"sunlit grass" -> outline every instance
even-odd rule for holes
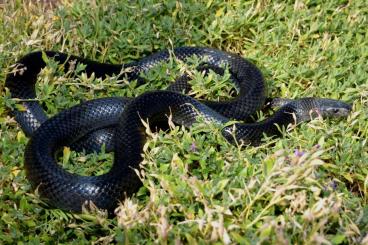
[[[76,244],[122,242],[135,244],[146,243],[198,243],[329,244],[368,243],[368,146],[368,110],[367,22],[368,8],[364,1],[297,1],[290,3],[271,1],[121,1],[117,0],[73,1],[61,1],[60,6],[54,9],[17,0],[0,3],[0,86],[1,90],[0,107],[0,243],[11,244],[21,241],[28,243],[47,243],[52,241]],[[139,59],[153,52],[183,45],[208,46],[239,54],[252,60],[263,71],[268,87],[268,95],[292,98],[310,96],[342,99],[353,104],[353,111],[350,117],[342,121],[317,119],[285,133],[283,138],[269,141],[258,147],[236,147],[228,144],[217,126],[198,124],[188,130],[178,126],[167,132],[149,133],[140,174],[144,185],[135,196],[122,201],[114,218],[109,218],[91,206],[84,214],[78,215],[48,208],[31,189],[23,168],[23,153],[28,140],[10,115],[8,106],[15,105],[4,87],[5,74],[12,71],[15,61],[28,52],[38,50],[55,50],[86,57],[103,62],[124,63]],[[113,77],[103,80],[81,75],[64,74],[60,66],[51,60],[41,74],[37,85],[38,97],[50,116],[83,100],[109,96],[125,96],[134,97],[148,90],[163,89],[184,71],[190,71],[193,79],[193,94],[198,97],[216,100],[226,98],[233,87],[227,76],[205,75],[192,69],[198,61],[194,59],[191,66],[173,61],[158,67],[146,74],[147,83],[141,86]],[[102,174],[111,164],[112,154],[85,155],[65,150],[60,160],[66,168],[80,174]]]

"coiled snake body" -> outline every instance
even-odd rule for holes
[[[221,72],[221,66],[225,64],[229,67],[232,78],[239,88],[239,94],[236,98],[223,102],[199,101],[180,93],[190,90],[187,79],[179,79],[165,91],[146,92],[134,99],[118,98],[105,98],[88,101],[63,111],[49,119],[38,102],[29,99],[36,99],[35,84],[38,74],[45,65],[41,52],[30,53],[17,62],[22,71],[14,74],[9,74],[6,80],[6,85],[9,89],[12,97],[20,99],[25,110],[13,110],[17,121],[28,136],[32,136],[27,146],[25,156],[25,167],[27,176],[34,187],[38,189],[39,194],[55,207],[80,212],[84,201],[92,201],[97,207],[112,211],[116,206],[118,201],[136,192],[141,183],[134,170],[138,168],[142,158],[141,153],[145,138],[142,134],[144,127],[142,120],[150,119],[150,122],[165,119],[168,114],[172,113],[174,122],[190,127],[200,115],[207,121],[225,123],[232,119],[242,120],[247,118],[265,103],[265,87],[262,75],[258,68],[248,61],[236,55],[209,48],[189,47],[175,48],[172,53],[177,59],[185,61],[189,57],[195,55],[206,60],[201,69],[213,69]],[[269,136],[280,135],[279,127],[286,126],[290,123],[297,123],[311,119],[310,111],[317,111],[321,116],[336,117],[347,116],[351,109],[350,105],[337,100],[314,98],[304,98],[299,100],[279,99],[272,103],[282,106],[273,116],[261,122],[248,124],[238,123],[222,128],[223,135],[231,143],[239,142],[255,145],[259,144],[264,134]],[[70,145],[76,150],[97,151],[103,144],[114,152],[114,164],[109,172],[99,176],[81,176],[67,172],[58,165],[54,156],[56,150],[66,145]],[[95,73],[96,77],[104,77],[120,73],[123,68],[130,68],[125,76],[142,82],[140,74],[147,71],[161,62],[167,61],[171,54],[167,51],[158,52],[139,61],[124,65],[103,64],[78,57],[56,52],[48,51],[44,53],[69,68],[68,59],[87,65],[85,71],[88,75]]]

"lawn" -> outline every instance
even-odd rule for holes
[[[342,1],[333,0],[259,1],[150,1],[97,0],[85,1],[63,0],[54,8],[16,0],[0,2],[0,233],[0,243],[9,244],[19,243],[104,244],[110,243],[139,244],[147,243],[194,244],[217,243],[236,244],[368,244],[368,33],[368,6],[364,0]],[[10,110],[16,104],[4,86],[6,74],[12,71],[16,60],[29,52],[39,50],[55,50],[109,63],[125,63],[140,59],[153,52],[183,46],[207,46],[238,54],[254,62],[264,73],[269,97],[325,97],[343,100],[353,104],[353,111],[346,120],[324,120],[320,118],[297,126],[278,139],[267,139],[263,145],[256,147],[238,147],[231,145],[222,137],[218,126],[199,123],[188,129],[176,125],[168,132],[149,132],[140,174],[144,186],[133,197],[123,200],[114,217],[107,217],[105,213],[91,207],[81,214],[70,213],[48,207],[32,189],[26,178],[23,166],[23,156],[28,139],[11,116]],[[133,97],[153,89],[163,89],[183,71],[183,64],[175,62],[164,64],[143,75],[148,82],[139,88],[135,82],[121,81],[115,76],[103,80],[81,74],[76,77],[63,73],[62,66],[50,60],[39,76],[37,87],[38,100],[42,103],[50,116],[81,101],[108,96],[126,96]],[[112,153],[89,154],[77,153],[64,148],[60,163],[69,171],[88,175],[105,173],[111,165],[113,157]],[[227,76],[204,76],[193,70],[193,95],[214,99],[226,97],[232,85]],[[260,119],[268,115],[259,112]]]

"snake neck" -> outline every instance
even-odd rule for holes
[[[267,136],[269,137],[282,135],[282,129],[287,128],[289,124],[298,124],[302,122],[306,122],[318,116],[319,116],[319,106],[314,98],[303,98],[303,99],[292,101],[284,105],[269,118],[259,122],[249,124],[237,123],[231,126],[225,127],[223,130],[223,135],[229,142],[234,144],[238,143],[246,145],[251,145],[256,146],[261,144],[263,136]]]

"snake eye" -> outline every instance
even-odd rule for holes
[[[337,114],[339,111],[339,109],[335,108],[334,110],[333,108],[333,113]]]

